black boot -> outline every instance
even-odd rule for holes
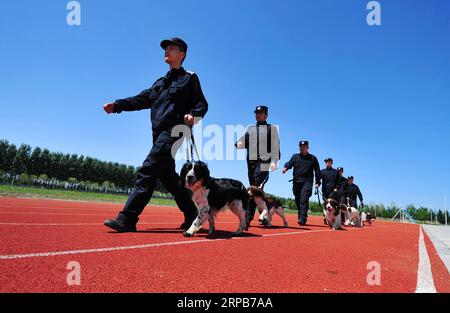
[[[119,216],[113,219],[108,219],[104,221],[104,225],[108,227],[121,233],[128,232],[136,232],[136,225],[137,221],[135,222],[128,221],[124,218],[123,217],[122,219],[120,215]]]

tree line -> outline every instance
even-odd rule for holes
[[[10,182],[18,182],[24,184],[45,181],[47,186],[49,181],[53,181],[52,185],[58,185],[67,182],[74,186],[105,186],[108,188],[115,188],[128,189],[134,187],[134,180],[137,168],[130,165],[120,164],[116,162],[108,162],[87,156],[74,154],[66,154],[58,152],[52,152],[47,149],[39,147],[32,149],[30,145],[23,144],[18,147],[6,140],[0,140],[0,171],[4,173],[2,176]],[[159,182],[155,190],[162,192],[166,192]]]

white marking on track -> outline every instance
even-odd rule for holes
[[[77,216],[107,216],[111,214],[111,212],[99,213],[75,213],[45,212],[24,212],[12,211],[8,212],[0,211],[0,214],[8,214],[29,215],[56,215]],[[174,218],[178,218],[172,214],[147,214],[151,212],[147,212],[142,214],[139,216],[148,217],[157,217]]]
[[[0,255],[0,260],[22,259],[27,258],[45,257],[66,255],[79,254],[85,254],[103,252],[107,252],[125,250],[129,250],[142,249],[165,246],[183,245],[201,243],[213,243],[218,241],[231,240],[228,238],[221,239],[201,239],[197,240],[181,241],[157,243],[152,243],[139,245],[125,246],[102,248],[85,249],[75,250],[62,251],[50,252],[34,253],[22,254],[4,255]],[[292,232],[265,234],[258,237],[233,237],[232,240],[237,240],[251,238],[271,237],[275,236],[308,234],[311,233],[323,232],[327,232],[336,231],[329,229],[324,230],[317,230]],[[379,226],[377,227],[366,228],[369,229],[375,229],[381,227],[387,227],[385,226]],[[362,228],[353,228],[356,229],[364,229]]]
[[[417,276],[417,282],[416,293],[437,293],[434,283],[430,262],[425,243],[423,233],[422,226],[420,226],[420,230],[418,244],[419,261],[418,265]]]

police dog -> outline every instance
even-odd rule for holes
[[[373,214],[369,212],[362,212],[361,215],[361,226],[365,226],[366,221],[369,225],[373,225],[372,224],[376,218],[377,217]]]
[[[182,233],[186,237],[191,237],[202,228],[203,223],[208,219],[209,223],[209,234],[213,233],[215,229],[215,219],[218,213],[223,211],[229,208],[239,219],[239,225],[234,235],[238,236],[242,235],[243,231],[248,229],[245,217],[245,211],[248,205],[248,195],[245,186],[239,181],[226,178],[217,179],[210,176],[210,172],[206,164],[200,161],[185,163],[180,173],[181,184],[192,191],[192,198],[198,210],[198,215],[188,230]]]
[[[326,223],[334,230],[338,230],[342,229],[341,224],[341,207],[339,203],[339,202],[332,198],[327,198],[324,204],[324,214]]]
[[[259,211],[260,215],[258,221],[262,224],[268,227],[272,227],[272,218],[275,213],[282,218],[284,227],[288,227],[288,223],[284,213],[284,210],[280,201],[271,197],[266,196],[262,188],[255,186],[249,186],[247,190],[249,197],[254,200]]]
[[[359,210],[351,206],[350,203],[349,198],[347,198],[347,205],[342,205],[345,207],[344,212],[346,218],[345,225],[347,226],[352,225],[350,226],[362,227],[360,214]]]

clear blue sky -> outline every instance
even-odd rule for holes
[[[162,38],[178,36],[188,41],[189,51],[185,67],[198,73],[210,107],[204,124],[248,124],[254,122],[253,108],[263,103],[270,107],[270,122],[279,124],[282,141],[282,165],[297,149],[299,139],[309,139],[312,153],[322,161],[326,156],[334,157],[336,166],[345,166],[346,175],[354,174],[367,202],[423,205],[438,209],[443,207],[443,196],[450,196],[450,2],[445,0],[421,1],[398,0],[382,1],[382,26],[370,28],[366,23],[366,0],[264,1],[260,0],[232,1],[191,0],[177,1],[135,0],[131,1],[81,0],[82,26],[72,28],[66,24],[66,0],[50,1],[2,1],[0,8],[0,137],[16,144],[27,143],[63,152],[76,153],[139,166],[151,147],[149,112],[143,111],[106,116],[100,107],[107,101],[137,94],[167,72],[159,42]],[[245,161],[210,161],[213,176],[237,178],[248,184]],[[291,173],[283,175],[278,171],[272,175],[267,186],[268,192],[291,197]]]

